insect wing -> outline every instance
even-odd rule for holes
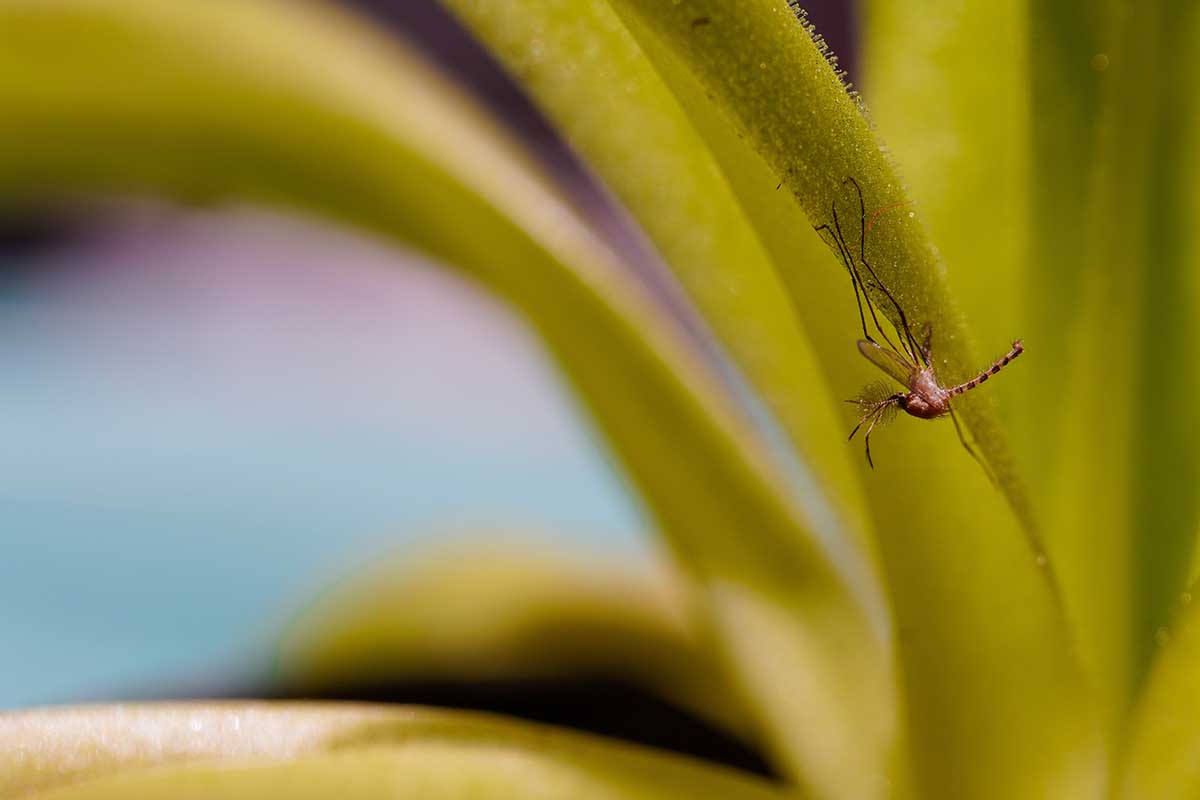
[[[907,388],[912,384],[917,368],[892,350],[886,349],[868,340],[859,340],[856,345],[864,357],[903,386]]]

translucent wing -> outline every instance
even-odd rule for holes
[[[857,345],[862,355],[887,374],[906,388],[911,386],[917,370],[917,366],[891,350],[882,347],[873,342],[866,340],[858,340]]]

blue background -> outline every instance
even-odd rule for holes
[[[292,219],[251,211],[198,215],[139,206],[111,214],[69,242],[7,258],[0,302],[0,649],[0,707],[175,693],[181,688],[238,685],[261,677],[283,626],[316,594],[382,552],[469,532],[518,529],[641,555],[643,524],[538,344],[520,323],[474,288],[408,254]]]

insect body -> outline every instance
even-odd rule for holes
[[[1025,351],[1021,341],[1014,341],[1011,350],[974,378],[949,388],[943,387],[934,372],[931,351],[931,329],[925,325],[923,341],[920,346],[914,337],[904,308],[882,282],[868,260],[866,236],[878,212],[906,204],[891,204],[868,216],[861,188],[853,178],[846,178],[842,185],[852,187],[857,197],[857,230],[850,228],[851,237],[847,237],[835,203],[831,204],[831,222],[815,228],[838,255],[850,276],[854,291],[864,338],[856,343],[861,354],[907,390],[899,392],[884,381],[871,384],[851,402],[859,406],[861,417],[850,435],[851,440],[865,424],[864,442],[868,464],[873,468],[869,438],[877,425],[887,423],[901,410],[912,416],[927,420],[950,415],[962,445],[991,477],[991,473],[965,437],[951,403],[952,399],[982,384]],[[888,311],[895,326],[898,340],[894,343],[878,320],[874,299],[882,301],[880,309]],[[868,315],[883,344],[868,332]],[[868,293],[868,287],[875,293],[875,299]]]
[[[978,457],[963,436],[951,404],[951,399],[979,386],[1024,352],[1021,340],[1014,341],[1011,350],[974,378],[950,388],[942,387],[931,366],[923,366],[915,360],[911,362],[895,351],[868,340],[858,340],[858,349],[866,358],[906,388],[907,392],[890,392],[886,383],[870,384],[853,402],[859,406],[862,416],[850,435],[850,440],[866,424],[864,439],[867,461],[873,467],[869,444],[870,436],[876,425],[890,421],[899,409],[917,418],[930,419],[950,415],[964,445],[972,455]],[[926,365],[931,365],[930,338],[927,334],[921,351]]]

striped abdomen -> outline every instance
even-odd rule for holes
[[[1008,364],[1024,352],[1022,341],[1018,340],[1013,343],[1012,348],[1007,354],[998,360],[994,364],[974,378],[966,382],[947,390],[949,397],[957,396],[976,387],[986,381],[993,375],[997,373]]]

